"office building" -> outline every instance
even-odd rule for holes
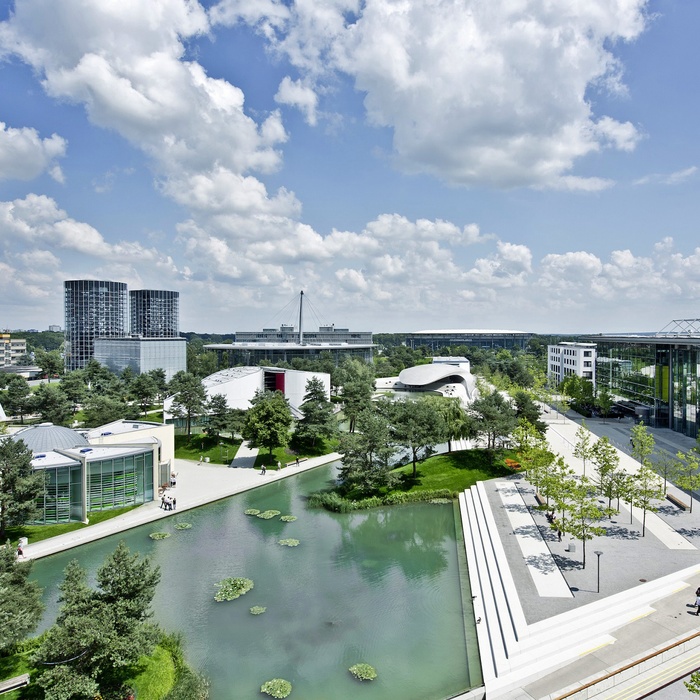
[[[179,293],[175,291],[159,290],[146,290],[129,290],[130,320],[130,334],[147,338],[179,338]]]
[[[551,386],[557,386],[567,377],[573,375],[589,380],[595,385],[596,349],[596,343],[561,342],[555,345],[548,345],[548,352],[547,375]]]
[[[26,355],[27,349],[26,344],[26,340],[21,338],[12,338],[10,333],[0,333],[0,367],[7,367],[19,365],[19,359]]]
[[[136,336],[120,338],[96,338],[94,342],[94,358],[111,371],[119,375],[128,367],[135,374],[146,373],[155,369],[164,369],[166,380],[170,381],[177,372],[186,370],[187,364],[186,339],[178,337],[168,338],[147,338]]]
[[[499,348],[525,350],[534,333],[511,330],[493,330],[465,329],[463,330],[427,330],[408,333],[406,337],[406,345],[413,349],[420,347],[426,347],[432,352],[436,352],[443,347],[462,346],[475,347],[487,349]]]
[[[125,283],[100,280],[71,280],[64,282],[65,325],[65,367],[67,371],[83,368],[94,355],[95,338],[119,338],[127,336],[127,287]]]

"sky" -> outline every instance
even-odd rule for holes
[[[694,0],[362,0],[0,0],[0,329],[63,327],[63,280],[102,279],[126,282],[129,288],[179,290],[181,331],[226,333],[267,328],[294,321],[294,300],[302,289],[308,302],[305,331],[325,323],[361,331],[396,332],[435,329],[510,329],[540,333],[657,332],[674,319],[700,318],[700,215],[700,56],[700,3]]]

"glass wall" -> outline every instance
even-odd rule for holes
[[[91,461],[87,463],[88,475],[88,511],[98,511],[144,503],[153,499],[153,456],[152,452],[117,457],[110,459]]]
[[[597,366],[597,387],[606,386],[617,400],[630,401],[636,408],[638,414],[653,426],[670,428],[691,437],[697,437],[700,433],[698,429],[698,383],[700,355],[700,345],[676,343],[671,341],[661,342],[657,340],[646,342],[642,341],[604,340],[597,338],[598,347]]]
[[[45,494],[37,500],[41,512],[36,522],[46,524],[52,524],[77,520],[82,520],[82,497],[81,468],[79,464],[43,469],[46,476]]]

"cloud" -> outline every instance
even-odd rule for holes
[[[634,41],[645,28],[647,0],[575,0],[565,3],[518,2],[456,3],[451,0],[436,0],[430,3],[398,3],[391,0],[338,0],[326,3],[246,2],[223,0],[210,11],[219,23],[247,22],[259,30],[275,52],[285,56],[298,71],[305,86],[331,84],[334,73],[348,74],[363,97],[369,123],[393,129],[394,162],[407,172],[426,172],[453,184],[593,190],[609,186],[605,179],[576,177],[571,172],[581,157],[607,148],[631,152],[641,136],[633,123],[594,113],[588,92],[599,90],[618,95],[625,93],[620,60],[612,53],[616,40]]]
[[[312,88],[303,84],[301,80],[293,81],[289,76],[285,76],[281,83],[277,92],[274,98],[277,103],[284,104],[296,107],[303,113],[306,121],[310,126],[315,126],[317,122],[317,117],[316,113],[318,102],[318,97]]]
[[[0,180],[12,179],[25,180],[30,180],[47,171],[58,182],[63,182],[63,173],[55,161],[65,155],[67,144],[66,140],[54,133],[50,138],[42,139],[34,128],[12,128],[0,121]]]
[[[671,186],[681,184],[690,179],[697,173],[698,169],[695,165],[687,168],[667,174],[651,174],[637,180],[632,184],[639,185],[656,184],[669,185]]]

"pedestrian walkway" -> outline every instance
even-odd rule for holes
[[[251,447],[248,441],[243,441],[239,447],[235,456],[230,465],[231,467],[240,468],[254,468],[259,449]]]
[[[167,511],[160,508],[160,500],[147,503],[126,513],[95,525],[34,543],[30,542],[24,549],[25,558],[37,559],[151,522],[180,513],[283,478],[339,460],[341,456],[337,453],[311,458],[295,466],[288,467],[278,471],[269,471],[263,476],[258,470],[250,468],[232,468],[187,460],[176,459],[174,469],[177,473],[177,486],[165,491],[177,500],[177,510]]]

